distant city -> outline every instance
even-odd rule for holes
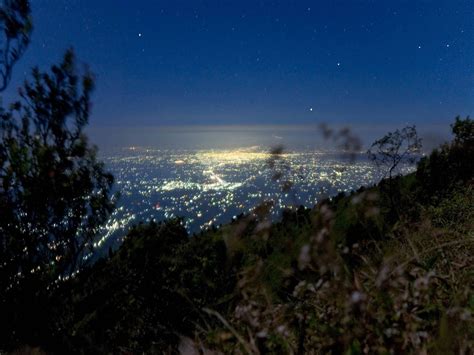
[[[312,207],[323,198],[335,195],[342,191],[348,192],[377,182],[382,176],[380,171],[362,153],[354,160],[349,160],[337,153],[314,151],[289,151],[282,154],[281,159],[285,166],[285,174],[281,178],[292,182],[292,188],[288,191],[282,190],[281,181],[275,180],[275,172],[270,168],[268,163],[270,156],[269,150],[258,146],[244,148],[211,150],[207,149],[184,150],[178,149],[157,149],[132,146],[119,149],[102,157],[107,167],[115,177],[115,186],[120,195],[117,208],[104,228],[94,246],[100,249],[118,246],[126,232],[131,226],[140,222],[157,221],[175,217],[183,217],[185,226],[191,234],[214,226],[218,229],[221,224],[229,222],[239,214],[249,212],[262,201],[273,201],[274,205],[272,216],[277,219],[282,209],[300,206]],[[413,166],[403,166],[401,172],[406,173],[412,170]]]

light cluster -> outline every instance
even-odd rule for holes
[[[121,150],[104,158],[109,169],[116,177],[116,187],[120,193],[119,206],[103,229],[99,240],[95,242],[96,247],[110,246],[121,241],[127,230],[133,223],[162,220],[175,217],[183,217],[186,228],[191,232],[198,232],[203,229],[229,222],[234,216],[251,211],[254,207],[264,201],[273,201],[275,205],[272,215],[277,217],[282,208],[292,208],[301,205],[313,207],[320,199],[334,195],[342,191],[348,192],[374,183],[380,179],[381,173],[362,155],[355,161],[350,163],[337,154],[309,151],[289,152],[280,156],[286,167],[285,178],[293,183],[290,191],[282,191],[280,182],[274,179],[275,174],[269,166],[270,153],[258,147],[233,150],[163,150],[134,147]],[[407,166],[403,168],[407,173],[413,167]]]

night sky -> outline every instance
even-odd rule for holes
[[[94,107],[92,125],[99,126],[215,124],[302,124],[322,121],[373,124],[384,122],[439,123],[451,122],[456,114],[474,114],[474,1],[447,0],[443,1],[390,0],[274,1],[240,0],[224,1],[172,0],[168,1],[92,0],[33,0],[34,31],[31,46],[15,69],[13,87],[18,86],[28,69],[37,63],[41,67],[57,62],[68,47],[73,46],[81,62],[87,63],[97,76],[97,89],[93,97]]]

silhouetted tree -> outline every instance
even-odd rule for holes
[[[390,132],[380,139],[376,140],[368,151],[369,159],[375,163],[380,168],[385,170],[384,177],[388,176],[390,180],[393,176],[393,173],[399,165],[400,163],[405,162],[413,163],[416,158],[415,154],[420,152],[421,146],[421,138],[418,137],[415,126],[408,126],[399,131],[398,129],[394,132]]]
[[[462,119],[458,116],[455,121],[451,126],[454,139],[452,142],[444,144],[439,148],[434,150],[429,156],[424,158],[419,162],[417,172],[418,188],[419,190],[418,199],[423,200],[429,199],[440,200],[450,194],[455,187],[460,184],[462,185],[472,180],[474,173],[474,165],[472,162],[474,159],[474,120],[468,118]]]
[[[29,0],[2,0],[0,10],[0,34],[1,38],[0,51],[0,92],[6,89],[11,78],[13,66],[20,58],[26,49],[30,41],[30,37],[32,29],[32,24],[30,16],[31,12]]]
[[[470,149],[474,143],[474,122],[469,116],[465,119],[461,119],[460,116],[456,116],[454,124],[451,125],[452,131],[454,135],[454,144],[470,145]]]
[[[393,181],[394,174],[401,163],[405,162],[412,163],[416,162],[417,154],[421,149],[421,138],[419,138],[415,126],[408,126],[403,129],[388,133],[383,137],[374,142],[368,151],[368,158],[372,161],[384,172],[384,179],[388,174],[389,184],[389,197],[392,210],[394,208]]]
[[[13,104],[10,110],[2,114],[0,125],[0,262],[1,291],[34,273],[41,273],[51,279],[74,271],[87,251],[92,249],[92,242],[100,227],[107,219],[113,206],[111,195],[112,176],[104,170],[103,164],[96,159],[96,148],[90,146],[83,131],[89,120],[90,104],[90,95],[93,88],[93,78],[89,72],[78,74],[73,53],[68,50],[61,64],[51,68],[51,73],[43,73],[34,68],[32,82],[26,82],[20,92],[21,100]]]

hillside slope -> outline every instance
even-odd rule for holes
[[[474,194],[474,122],[468,118],[453,124],[454,141],[443,146],[421,161],[415,173],[324,201],[313,208],[285,212],[280,223],[269,223],[270,204],[261,204],[251,215],[241,216],[224,227],[188,237],[179,219],[157,224],[141,224],[131,230],[119,250],[50,292],[47,300],[55,309],[38,329],[35,339],[23,340],[49,352],[94,353],[124,352],[141,353],[183,352],[268,353],[474,353]],[[388,196],[387,183],[395,187]]]

